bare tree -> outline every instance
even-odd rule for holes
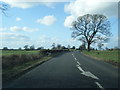
[[[53,43],[51,47],[53,48],[51,49],[55,49],[55,45],[57,44]]]
[[[29,50],[28,45],[26,45],[24,46],[25,50],[28,50],[28,48]]]
[[[30,50],[35,50],[35,46],[33,44],[31,47],[30,45]]]
[[[105,40],[107,41],[109,36],[110,36],[112,35],[110,31],[110,23],[107,18],[106,16],[99,14],[90,15],[92,14],[87,14],[82,16],[81,16],[77,18],[77,20],[72,23],[72,28],[71,28],[73,31],[71,36],[74,38],[80,37],[79,38],[79,40],[84,41],[86,44],[87,42],[87,48],[89,52],[90,50],[90,46],[92,43],[96,43],[97,41],[101,41],[101,40],[105,41]]]
[[[38,47],[37,50],[41,50],[45,48],[41,46],[42,47]]]
[[[7,11],[9,7],[8,4],[1,2],[0,3],[0,9],[4,15],[6,15],[6,11]]]
[[[62,48],[61,44],[57,44],[56,50],[57,49],[61,49]]]

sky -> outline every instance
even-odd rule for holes
[[[8,3],[9,7],[9,8],[6,12],[7,16],[1,13],[0,16],[0,39],[1,41],[0,48],[7,47],[10,49],[12,48],[17,49],[20,47],[22,48],[26,45],[30,45],[28,46],[34,45],[36,49],[37,48],[43,46],[41,47],[47,48],[51,48],[52,44],[55,43],[56,45],[59,44],[63,45],[67,47],[68,45],[73,46],[79,47],[82,43],[76,39],[71,38],[71,36],[72,30],[70,29],[72,21],[76,20],[77,17],[80,16],[87,14],[87,13],[92,14],[102,14],[108,17],[109,22],[110,20],[111,26],[111,32],[113,35],[110,39],[110,41],[104,44],[104,47],[112,48],[116,46],[118,46],[118,4],[117,0],[113,2],[112,0],[110,2],[106,1],[106,2],[99,0],[70,0],[64,1],[66,0],[61,1],[57,0],[58,1],[53,0],[49,0],[49,2],[46,0],[34,0],[34,2],[31,0],[30,1],[26,0],[27,2],[20,0],[0,0],[0,2]],[[96,45],[92,45],[92,47],[96,47]]]

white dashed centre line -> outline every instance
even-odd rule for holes
[[[77,67],[82,73],[85,72],[79,65],[76,65]]]
[[[77,63],[77,65],[76,65],[78,69],[83,73],[80,74],[87,76],[87,77],[91,77],[91,78],[99,80],[99,78],[90,72],[89,71],[85,71],[79,66],[81,65],[77,60],[74,55],[75,54],[72,54]]]
[[[82,65],[78,62],[77,60],[77,64],[80,65]]]
[[[76,67],[80,70],[82,75],[84,75],[88,77],[92,77],[91,78],[99,80],[99,78],[90,72],[89,71],[85,71],[79,66],[82,64],[79,63],[73,53],[72,55],[73,57],[77,63]],[[106,90],[97,82],[95,82],[96,85],[103,90]]]
[[[98,87],[102,89],[100,90],[106,90],[97,82],[94,83],[97,84]]]

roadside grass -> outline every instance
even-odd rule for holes
[[[52,58],[53,57],[49,56],[47,58],[47,56],[43,58],[38,60],[30,61],[21,65],[11,68],[10,68],[3,70],[2,71],[2,77],[3,83],[7,81],[13,80],[14,79],[18,77],[26,72],[31,69],[35,67],[48,60]]]
[[[2,82],[5,83],[8,81],[15,79],[17,77],[18,77],[26,72],[31,69],[39,65],[48,60],[49,60],[54,57],[60,55],[65,52],[67,51],[63,50],[41,50],[37,51],[38,50],[34,51],[8,51],[2,52],[4,54],[0,57],[2,57]],[[51,54],[46,53],[48,52],[51,52]],[[7,54],[5,53],[7,52]],[[16,52],[18,53],[15,53]]]
[[[89,51],[91,52],[86,51],[82,51],[84,54],[96,59],[105,61],[106,62],[110,63],[116,66],[118,66],[120,62],[120,60],[119,55],[118,57],[119,51],[118,50],[108,51],[109,50],[106,50],[102,51]]]

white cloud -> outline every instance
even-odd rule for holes
[[[6,31],[8,29],[6,28],[0,28],[0,31]]]
[[[0,39],[1,41],[0,48],[2,48],[6,46],[9,48],[14,48],[18,49],[19,47],[23,47],[25,45],[32,45],[31,41],[32,41],[29,36],[21,34],[11,33],[0,33]]]
[[[28,8],[30,8],[37,5],[44,5],[48,7],[53,8],[54,6],[54,1],[52,0],[48,1],[44,0],[35,0],[37,1],[33,0],[28,0],[30,1],[26,0],[0,0],[1,1],[2,1],[8,4],[12,7],[23,8],[23,9]],[[53,2],[52,3],[52,1],[53,1]]]
[[[33,32],[40,30],[36,28],[23,27],[13,26],[14,27],[10,27],[10,30],[14,32],[19,31],[20,31]]]
[[[112,37],[111,37],[109,41],[109,43],[108,41],[105,45],[105,47],[114,48],[116,46],[118,46],[118,42],[119,38],[118,40],[119,37],[118,36],[114,37],[116,36]]]
[[[70,2],[75,0],[28,0],[30,1],[26,0],[0,0],[1,1],[2,1],[8,4],[12,7],[22,8],[25,9],[23,8],[28,8],[38,5],[44,5],[48,7],[53,8],[54,6],[54,2]],[[96,1],[109,2],[117,2],[120,0],[95,0]],[[94,0],[91,0],[90,0],[90,3],[92,1],[94,4]],[[84,0],[84,1],[87,1],[88,3],[88,0]],[[83,1],[83,0],[79,0],[79,1]]]
[[[28,36],[14,33],[0,33],[0,39],[3,41],[21,41],[19,40],[29,41],[30,39]]]
[[[24,1],[25,2],[20,2],[20,0],[0,0],[1,1],[2,1],[8,4],[12,7],[23,8],[29,8],[33,6],[33,4],[31,3],[27,3]]]
[[[10,27],[10,30],[13,31],[21,31],[22,29],[23,28],[16,26]]]
[[[71,28],[69,27],[71,27],[71,22],[73,22],[75,20],[73,16],[67,16],[64,22],[64,26],[67,27]]]
[[[34,32],[40,30],[36,28],[23,27],[22,30],[28,32]]]
[[[90,14],[96,14],[96,13],[105,15],[109,17],[112,16],[117,16],[118,14],[117,15],[118,9],[118,8],[117,4],[118,6],[117,2],[108,2],[110,1],[106,2],[99,0],[94,1],[96,0],[77,0],[72,2],[71,2],[65,5],[64,7],[64,11],[69,14],[71,15],[67,17],[66,18],[64,24],[65,26],[70,27],[68,23],[67,25],[67,21],[70,21],[71,18],[69,17],[74,17],[74,21],[78,16],[81,16],[89,13]]]
[[[21,21],[21,19],[22,18],[18,17],[17,16],[16,21]]]
[[[49,26],[55,23],[56,19],[53,15],[48,15],[50,16],[46,16],[37,20],[37,23],[43,24]]]

